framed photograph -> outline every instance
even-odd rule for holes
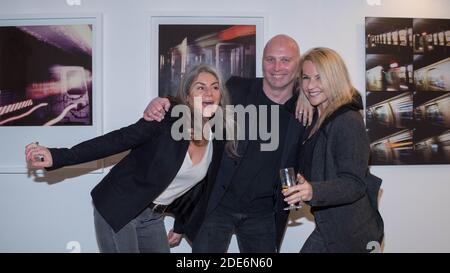
[[[175,95],[180,79],[189,68],[199,63],[206,63],[215,67],[221,74],[226,82],[231,76],[250,77],[260,76],[258,69],[261,65],[264,27],[264,17],[260,16],[224,17],[180,16],[151,16],[151,85],[154,90],[158,90],[158,96]]]
[[[27,171],[24,155],[24,145],[37,140],[43,145],[53,147],[74,145],[82,139],[88,139],[102,134],[102,115],[101,24],[101,15],[66,17],[46,15],[32,16],[1,16],[0,21],[0,89],[0,132],[2,136],[0,147],[3,155],[0,159],[0,173],[19,173]],[[100,162],[77,165],[76,167],[97,169]]]
[[[400,18],[366,17],[366,33],[365,37],[366,51],[366,122],[367,130],[371,143],[371,165],[434,164],[450,164],[450,46],[447,34],[450,30],[450,19]]]

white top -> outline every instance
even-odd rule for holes
[[[206,176],[210,163],[212,159],[213,150],[212,141],[210,140],[207,145],[206,150],[201,161],[195,165],[193,164],[188,152],[187,151],[182,165],[177,174],[173,180],[166,189],[166,190],[159,195],[152,203],[158,204],[167,205],[171,204],[174,200],[182,195],[188,191],[204,178]]]

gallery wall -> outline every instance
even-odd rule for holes
[[[365,80],[364,17],[385,17],[450,18],[450,0],[381,0],[381,5],[369,6],[365,0],[320,0],[316,1],[296,0],[271,1],[267,0],[192,1],[170,0],[135,0],[131,1],[81,0],[81,5],[68,6],[65,0],[0,0],[0,16],[42,15],[57,16],[76,16],[82,14],[102,15],[102,49],[103,133],[129,124],[140,118],[147,102],[157,94],[157,90],[152,89],[150,56],[155,48],[151,48],[151,16],[171,15],[212,16],[264,16],[264,42],[277,33],[285,33],[295,38],[299,43],[302,51],[315,46],[326,46],[337,50],[346,61],[354,84],[364,96]],[[93,223],[91,198],[89,192],[108,171],[108,166],[103,173],[87,173],[77,170],[52,174],[45,179],[37,178],[27,173],[0,174],[0,252],[68,252],[79,249],[83,252],[98,252]],[[384,179],[380,201],[380,210],[385,222],[385,241],[383,247],[383,252],[450,252],[450,165],[414,165],[410,166],[372,166],[372,172]],[[292,215],[282,247],[281,252],[297,252],[314,227],[311,215],[304,209]],[[17,138],[1,138],[2,142],[16,143],[18,138],[23,144],[34,141],[51,146],[56,144],[28,134],[27,130],[18,130],[14,127],[0,127],[0,136],[7,130],[17,130]],[[172,252],[190,252],[190,246],[184,241]],[[239,251],[234,237],[228,251],[235,252]],[[57,144],[70,146],[76,143],[62,140]],[[107,166],[115,162],[120,156],[107,159]],[[172,225],[172,218],[166,217],[166,229]],[[0,150],[0,155],[4,158],[9,156]],[[15,155],[23,154],[22,148]],[[256,75],[262,75],[259,69]]]

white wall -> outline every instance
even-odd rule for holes
[[[228,15],[257,14],[266,16],[266,31],[264,40],[278,33],[286,33],[297,39],[303,51],[314,46],[329,46],[340,52],[348,64],[354,83],[358,89],[364,91],[365,82],[364,43],[364,16],[443,18],[450,18],[450,0],[382,0],[382,6],[368,6],[365,0],[285,0],[281,1],[263,0],[194,1],[170,0],[134,0],[130,1],[82,0],[82,6],[67,6],[64,0],[0,0],[0,15],[41,14],[98,13],[103,14],[103,84],[104,112],[103,123],[105,132],[124,126],[138,119],[147,102],[158,93],[150,89],[150,50],[156,50],[149,47],[150,24],[149,16],[160,13],[167,14],[171,12],[178,14],[185,12],[192,15]],[[83,252],[97,252],[92,215],[92,209],[89,192],[105,174],[77,174],[62,174],[69,177],[60,182],[61,176],[54,177],[52,183],[38,182],[24,174],[0,174],[0,252],[67,252],[66,245],[69,241],[79,241]],[[391,166],[387,167],[373,167],[372,171],[384,179],[380,209],[385,221],[385,252],[450,252],[450,166]],[[314,226],[310,216],[300,211],[294,218],[285,236],[282,252],[297,252]],[[184,242],[178,247],[173,252],[190,252],[190,247]],[[237,252],[237,244],[233,238],[229,252]],[[168,218],[165,225],[170,226],[173,219]],[[41,143],[51,145],[42,138]],[[15,141],[1,138],[2,141]],[[30,141],[36,140],[30,135]]]

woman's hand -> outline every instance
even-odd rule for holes
[[[170,247],[174,247],[178,245],[179,245],[180,242],[182,238],[182,234],[176,233],[171,229],[168,234],[168,239],[169,245]]]
[[[283,191],[283,194],[286,198],[283,200],[289,204],[295,204],[304,201],[309,201],[312,199],[313,195],[313,191],[312,186],[302,175],[298,174],[297,173],[298,184],[295,185],[288,188],[287,190]]]
[[[40,168],[51,167],[53,164],[53,160],[50,152],[46,147],[42,146],[39,145],[37,141],[32,143],[28,144],[25,148],[26,161],[31,165],[29,166],[36,168]]]
[[[170,106],[170,101],[166,98],[156,97],[158,98],[155,98],[149,103],[144,111],[144,115],[143,116],[145,120],[149,121],[153,121],[155,120],[159,122],[163,119],[167,111],[169,110]]]
[[[314,109],[313,107],[302,91],[301,90],[297,100],[295,113],[295,117],[305,126],[310,126],[312,122],[313,119]]]

